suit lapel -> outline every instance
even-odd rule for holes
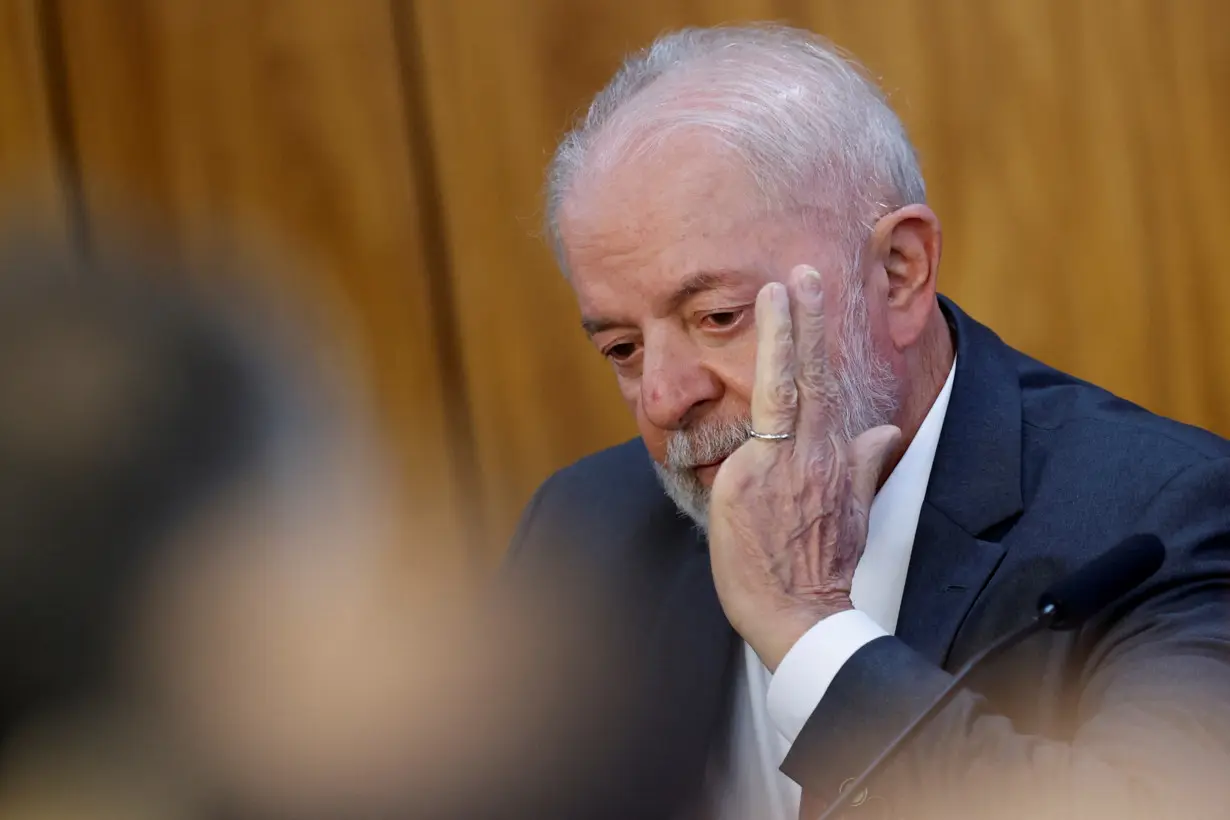
[[[1006,553],[997,538],[1023,509],[1021,486],[1021,399],[1019,377],[1012,362],[1007,359],[1007,346],[993,333],[967,316],[943,296],[940,301],[956,340],[957,371],[915,537],[897,631],[900,638],[938,665],[944,664],[964,619]]]
[[[941,305],[956,338],[957,369],[925,499],[967,533],[977,536],[1022,511],[1021,477],[1022,417],[1020,381],[1014,363],[1007,359],[1009,349],[994,333],[965,315],[950,301],[941,297]]]
[[[915,544],[903,596],[897,636],[937,666],[945,665],[954,640],[968,612],[1004,556],[1005,550],[1000,544],[977,539],[963,530],[932,505],[925,503],[920,515]]]

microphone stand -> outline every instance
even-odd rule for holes
[[[948,685],[927,709],[914,718],[863,772],[858,778],[854,780],[820,816],[817,820],[832,820],[849,802],[875,773],[880,770],[927,721],[952,700],[966,676],[977,666],[987,659],[1011,648],[1027,638],[1050,627],[1052,621],[1059,612],[1054,603],[1046,603],[1029,624],[998,639],[992,644],[975,655],[960,668]]]

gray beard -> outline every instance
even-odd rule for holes
[[[666,493],[686,516],[690,517],[703,532],[707,532],[710,489],[701,482],[695,471],[696,466],[712,463],[727,457],[740,447],[750,436],[750,417],[732,420],[704,421],[673,434],[668,442],[665,463],[652,462]]]
[[[860,290],[848,295],[838,354],[837,375],[840,411],[839,432],[845,441],[850,441],[872,428],[890,423],[898,408],[895,376],[889,364],[877,354],[871,339],[865,301]],[[705,419],[675,432],[668,440],[665,462],[653,464],[663,489],[683,514],[690,518],[702,532],[707,533],[710,491],[697,477],[694,467],[715,462],[729,456],[750,437],[751,417],[718,420]]]

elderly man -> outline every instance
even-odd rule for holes
[[[982,669],[855,803],[885,816],[1038,816],[1043,812],[1077,816],[1195,816],[1216,806],[1230,750],[1230,445],[1216,436],[1160,418],[1024,356],[936,293],[942,237],[909,138],[875,86],[818,37],[786,28],[755,27],[674,32],[628,61],[557,150],[547,184],[549,228],[593,346],[610,362],[641,438],[587,458],[547,480],[528,508],[510,553],[511,567],[585,559],[623,600],[639,663],[627,677],[648,699],[626,718],[626,747],[594,816],[784,818],[821,811],[951,679],[950,671],[1033,615],[1033,602],[1048,585],[1133,532],[1156,532],[1168,547],[1164,567],[1153,579],[1075,633],[1040,633]]]

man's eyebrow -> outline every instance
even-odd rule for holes
[[[677,290],[672,294],[667,303],[670,312],[677,310],[682,304],[695,295],[708,291],[740,284],[746,281],[753,275],[749,272],[732,269],[718,269],[697,272],[686,277]]]
[[[664,313],[674,313],[689,299],[701,293],[723,287],[728,287],[745,282],[752,276],[752,272],[733,269],[715,269],[696,272],[686,277],[680,285],[666,300]],[[584,317],[581,323],[583,329],[591,337],[601,332],[626,325],[626,323],[611,319]]]
[[[584,331],[591,337],[606,330],[619,327],[622,323],[607,319],[583,318],[581,324]]]

